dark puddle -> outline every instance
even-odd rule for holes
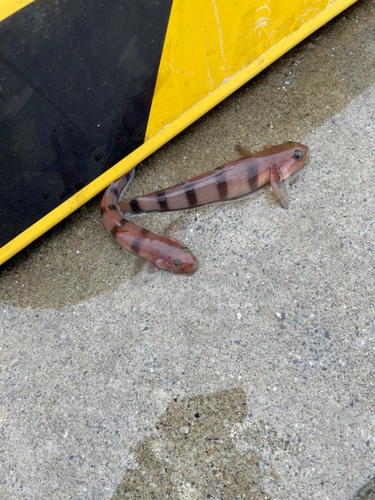
[[[263,455],[267,453],[272,456],[276,451],[290,453],[289,441],[279,438],[275,432],[261,421],[255,422],[247,417],[248,409],[244,391],[240,388],[197,397],[174,398],[163,415],[155,425],[155,432],[129,450],[138,465],[136,469],[127,470],[112,499],[121,500],[138,498],[147,499],[184,498],[241,499],[270,499],[263,489],[262,483],[278,482],[278,476],[268,461],[264,464]]]
[[[255,152],[264,144],[277,144],[290,139],[303,142],[304,138],[331,117],[343,109],[375,81],[375,9],[373,0],[360,0],[292,50],[141,164],[134,180],[128,191],[129,196],[135,196],[174,184],[232,160],[237,157],[233,147],[238,143]],[[107,234],[101,222],[98,196],[45,235],[2,266],[0,270],[0,302],[23,307],[57,308],[82,301],[117,288],[120,284],[132,279],[144,264],[124,251]],[[176,213],[168,216],[151,216],[140,224],[161,235],[169,222],[182,216]],[[206,217],[217,210],[213,207],[204,211]],[[194,253],[199,257],[199,248],[191,248]],[[306,168],[313,168],[313,154],[309,164]],[[194,217],[188,217],[189,223],[194,223]]]
[[[358,491],[352,498],[352,500],[375,500],[375,477],[371,478],[369,482]]]

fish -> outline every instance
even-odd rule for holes
[[[129,184],[132,179],[135,171],[133,170],[110,185],[106,190],[102,199],[101,208],[102,220],[109,234],[124,248],[129,252],[144,259],[159,268],[164,270],[177,272],[183,274],[192,274],[198,267],[198,260],[191,252],[166,230],[162,237],[159,236],[139,226],[124,219],[122,214],[118,206],[118,198],[125,187]]]
[[[102,200],[101,209],[103,222],[107,230],[125,250],[145,259],[161,269],[191,275],[198,267],[198,259],[167,230],[161,237],[126,220],[127,217],[144,213],[161,212],[180,210],[201,206],[206,204],[226,201],[242,197],[269,183],[275,195],[283,208],[288,208],[288,198],[282,182],[287,179],[308,161],[310,153],[309,147],[291,140],[284,144],[273,146],[265,146],[262,151],[253,154],[241,146],[235,148],[243,157],[165,189],[155,191],[149,194],[119,202],[119,197],[134,176],[134,169],[110,185],[105,192]]]
[[[288,198],[281,181],[286,179],[298,170],[307,162],[310,152],[308,146],[295,142],[289,141],[284,144],[273,146],[265,146],[262,151],[253,154],[240,146],[236,146],[236,150],[244,157],[189,179],[166,189],[158,190],[146,195],[122,201],[119,205],[120,210],[125,216],[154,212],[161,212],[187,209],[211,203],[239,198],[252,192],[265,185],[270,183],[273,191],[283,208],[288,208]]]

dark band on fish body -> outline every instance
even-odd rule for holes
[[[185,193],[189,207],[193,207],[197,205],[197,196],[195,188],[191,187],[192,188],[187,189]]]
[[[129,203],[130,208],[133,213],[141,213],[142,211],[142,210],[139,205],[138,201],[136,199],[132,199]]]
[[[139,255],[139,251],[141,246],[141,238],[137,237],[136,236],[132,244],[131,245],[131,252],[135,253],[135,254]]]
[[[219,197],[220,201],[223,201],[227,199],[228,191],[228,184],[226,180],[226,176],[225,172],[222,172],[218,178],[216,179],[216,183],[218,190]]]
[[[139,232],[139,236],[142,238],[147,238],[149,234],[149,231],[143,228],[139,228],[141,229]]]
[[[119,194],[118,190],[116,189],[118,188],[113,187],[110,191],[114,194],[117,199],[119,195]]]
[[[258,168],[256,164],[250,164],[248,168],[248,183],[250,190],[250,192],[254,191],[258,188],[259,176]]]
[[[162,190],[158,192],[157,197],[157,201],[159,204],[160,210],[164,211],[168,210],[168,202],[165,193],[166,192]]]
[[[115,210],[117,210],[117,206],[113,204],[109,204],[111,205],[108,205],[108,209],[111,210],[117,211]]]
[[[103,205],[101,208],[101,214],[103,215],[106,211],[106,207]]]

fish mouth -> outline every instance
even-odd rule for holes
[[[196,271],[199,266],[199,261],[196,259],[194,263],[193,262],[192,266],[185,270],[186,275],[187,274],[191,274]]]
[[[310,158],[310,150],[306,145],[306,159],[304,163],[306,164],[306,162],[307,164]]]

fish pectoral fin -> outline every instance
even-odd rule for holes
[[[174,221],[166,228],[162,236],[163,238],[167,238],[171,240],[180,244],[181,245],[180,241],[174,235],[179,233],[186,229],[185,226],[178,221]]]
[[[169,228],[167,228],[164,232],[162,236],[162,238],[168,239],[173,241],[181,245],[182,246],[179,240],[171,234],[171,232]]]
[[[288,209],[289,205],[288,197],[286,191],[285,186],[281,181],[281,179],[278,172],[276,168],[272,168],[271,171],[271,186],[274,193],[283,208]]]
[[[252,155],[253,154],[241,146],[240,145],[236,145],[234,149],[242,156],[244,157],[248,157]]]
[[[142,268],[139,274],[144,278],[146,277],[146,275],[155,273],[156,272],[158,268],[150,261],[147,261]]]
[[[179,244],[181,244],[179,240],[175,237],[170,235],[166,235],[165,232],[162,236],[162,237],[173,241]]]
[[[132,284],[139,285],[143,285],[148,275],[156,272],[158,268],[150,261],[146,261],[140,270],[135,276],[132,280]]]

